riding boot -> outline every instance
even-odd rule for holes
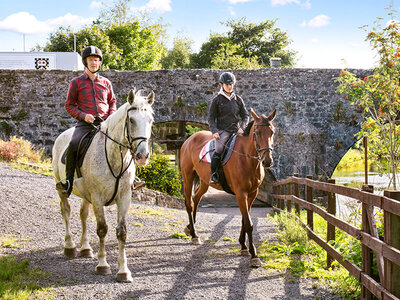
[[[211,160],[211,169],[210,184],[218,184],[219,182],[218,175],[217,171],[219,166],[221,162],[221,156],[219,153],[215,152],[214,153]]]
[[[68,148],[66,158],[66,178],[64,183],[62,179],[56,183],[56,189],[60,191],[67,194],[69,197],[71,193],[73,188],[73,184],[74,176],[76,165],[76,153],[75,153]]]

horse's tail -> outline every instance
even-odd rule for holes
[[[200,186],[200,178],[195,170],[194,172],[193,170],[194,176],[193,183],[192,187],[193,185],[193,194],[195,194],[199,188]]]

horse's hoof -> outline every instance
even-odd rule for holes
[[[109,266],[96,266],[96,274],[101,275],[110,275],[112,274],[111,269]]]
[[[133,282],[133,278],[132,278],[131,274],[127,273],[118,273],[116,277],[117,282],[125,283],[129,283]]]
[[[249,256],[250,254],[248,249],[242,249],[240,252],[240,256]]]
[[[187,227],[185,227],[184,232],[188,237],[190,234],[190,229]]]
[[[200,238],[198,237],[193,238],[191,239],[191,243],[195,245],[201,245],[202,243]]]
[[[80,257],[85,258],[93,258],[94,256],[92,250],[93,249],[84,249],[80,250]]]
[[[69,259],[73,259],[73,258],[77,257],[77,252],[76,248],[64,248],[64,255]]]
[[[250,261],[250,266],[254,268],[256,268],[261,267],[262,263],[260,259],[257,256],[256,258],[252,258]]]

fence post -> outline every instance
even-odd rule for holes
[[[282,210],[284,210],[284,199],[279,199],[279,208]],[[285,194],[284,189],[284,185],[280,185],[279,187],[280,191],[280,195],[284,195]]]
[[[288,183],[286,186],[287,195],[291,195],[293,194],[292,189],[291,183]],[[291,213],[292,203],[292,201],[288,199],[287,202],[287,210],[290,214]]]
[[[388,244],[397,249],[400,249],[400,216],[392,214],[384,210],[384,241]],[[384,264],[385,268],[384,275],[385,273],[384,287],[397,297],[400,297],[400,266],[384,258]],[[400,191],[384,191],[384,196],[388,197],[395,200],[400,201]]]
[[[373,258],[372,251],[366,245],[362,244],[362,270],[366,275],[372,276],[372,272]],[[371,229],[369,225],[368,216],[368,209],[367,204],[362,203],[362,231],[367,232],[365,233],[371,234]],[[368,300],[373,298],[373,294],[365,287],[361,285],[361,299],[368,299]],[[373,186],[365,184],[362,187],[362,191],[373,193]]]
[[[300,184],[296,183],[294,185],[294,195],[299,198],[300,193],[299,192],[299,185]],[[300,218],[300,205],[297,203],[295,203],[295,209],[296,213]],[[294,173],[293,177],[299,177],[299,174],[298,173]]]
[[[336,197],[334,193],[329,192],[328,194],[328,198],[327,211],[329,214],[336,215]],[[331,241],[335,242],[335,226],[332,224],[328,223],[327,226],[327,242]],[[331,267],[334,260],[332,256],[328,254],[327,255],[327,268]],[[328,183],[335,184],[335,179],[328,179]]]
[[[313,211],[311,210],[307,210],[307,224],[310,229],[313,230]],[[306,189],[306,198],[307,202],[312,203],[313,203],[313,191],[312,187],[307,186]],[[313,175],[307,175],[306,178],[311,180],[313,179]]]

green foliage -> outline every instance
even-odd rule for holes
[[[175,233],[169,236],[172,238],[181,239],[190,239],[190,237],[189,237],[184,233]]]
[[[229,69],[270,67],[269,57],[277,57],[281,58],[282,66],[291,67],[294,63],[296,53],[286,49],[290,43],[286,32],[282,32],[280,29],[275,27],[276,20],[267,20],[258,24],[247,22],[244,17],[238,21],[232,20],[222,23],[231,29],[225,34],[211,34],[208,41],[202,44],[200,52],[192,56],[192,62],[191,66],[195,68],[224,68]],[[229,61],[224,63],[224,59]]]
[[[29,260],[24,260],[19,262],[15,257],[8,256],[4,256],[0,258],[0,299],[31,299],[33,293],[44,289],[35,282],[38,277],[43,277],[48,276],[40,271],[29,268]]]
[[[178,168],[170,163],[169,157],[164,155],[158,154],[153,154],[148,165],[144,167],[137,168],[137,172],[136,174],[140,179],[145,181],[148,188],[155,190],[174,196],[182,198],[181,191],[181,185],[180,174]]]
[[[191,52],[192,54],[191,46],[194,42],[188,38],[184,37],[179,37],[175,38],[174,37],[173,48],[168,51],[161,61],[162,67],[164,69],[179,69],[188,68],[190,64]]]
[[[112,7],[108,7],[100,13],[100,15],[93,24],[84,26],[76,32],[73,32],[71,28],[59,27],[55,32],[50,34],[48,42],[44,47],[44,51],[52,51],[59,52],[61,51],[72,52],[74,45],[74,34],[76,38],[77,50],[80,53],[87,45],[95,45],[99,47],[103,54],[102,69],[135,70],[152,70],[160,68],[160,61],[164,52],[164,48],[161,41],[165,31],[163,25],[159,24],[151,25],[147,25],[140,23],[138,19],[129,15],[128,4],[131,0],[118,0]]]
[[[346,269],[336,262],[334,262],[334,268],[326,269],[326,260],[327,256],[325,251],[315,243],[307,238],[307,234],[302,225],[292,214],[282,213],[272,215],[272,220],[278,224],[277,237],[278,242],[267,241],[261,244],[258,248],[259,255],[266,268],[272,268],[280,270],[295,277],[305,277],[319,279],[317,284],[330,287],[332,292],[346,299],[357,299],[360,294],[360,285],[356,279],[352,277]],[[333,246],[344,254],[349,261],[359,264],[360,260],[361,250],[360,242],[350,237],[346,234],[342,232],[338,232],[336,236],[336,240]],[[320,236],[326,235],[326,221],[318,215],[314,214],[314,231]],[[306,211],[301,211],[301,218],[306,220]]]
[[[387,162],[393,183],[393,188],[397,189],[396,175],[400,160],[400,129],[399,124],[400,96],[400,88],[399,84],[400,76],[400,32],[399,34],[400,24],[396,21],[392,21],[389,25],[381,24],[382,19],[378,19],[374,26],[370,31],[367,25],[365,27],[368,32],[366,39],[377,52],[379,56],[379,64],[373,71],[372,75],[362,78],[348,71],[343,70],[337,80],[339,84],[337,91],[341,93],[345,94],[350,104],[362,107],[364,119],[361,130],[358,136],[368,136],[369,140],[369,151],[375,161]],[[390,12],[389,16],[394,20],[398,19],[394,12]]]

